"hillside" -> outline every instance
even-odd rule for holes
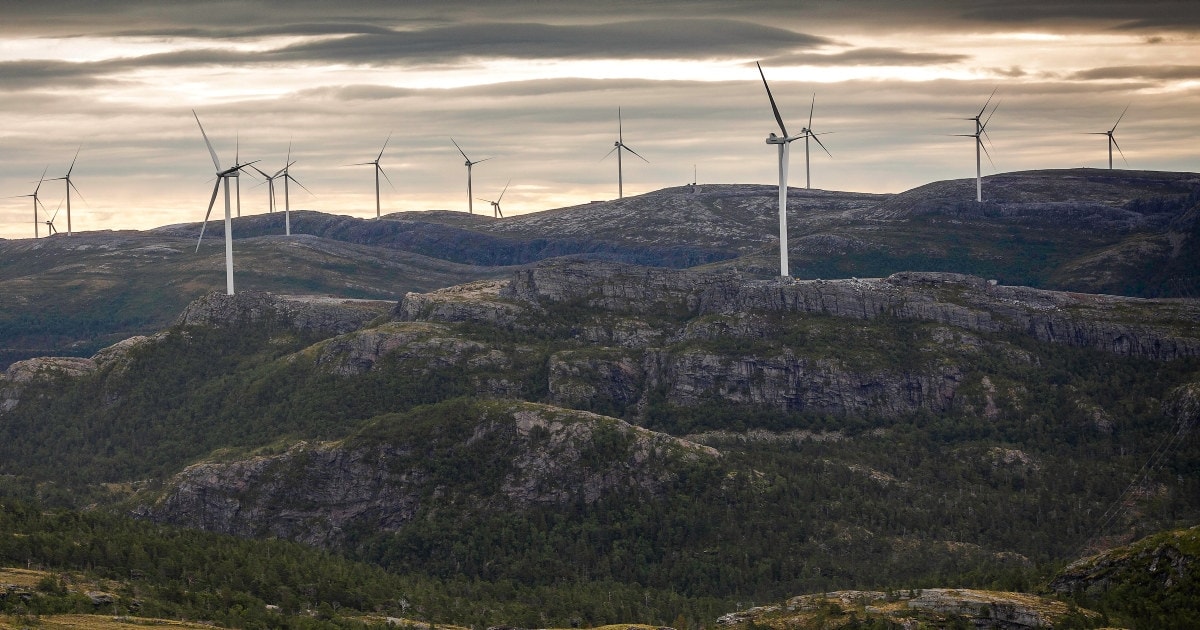
[[[968,585],[1020,586],[1034,567],[1072,557],[1096,533],[1122,538],[1137,530],[1171,527],[1200,516],[1200,449],[1186,440],[1143,480],[1117,519],[1100,532],[1094,519],[1118,499],[1132,476],[1179,426],[1194,422],[1193,384],[1200,381],[1200,319],[1195,302],[1090,296],[997,285],[966,276],[910,273],[874,280],[780,282],[713,273],[577,262],[544,264],[501,279],[406,296],[388,315],[352,302],[302,300],[265,294],[211,295],[190,306],[173,327],[81,360],[35,360],[14,365],[2,382],[0,469],[11,484],[63,505],[117,505],[154,520],[249,536],[281,536],[323,546],[397,571],[535,585],[603,581],[674,590],[688,597],[761,600],[826,589],[934,586],[956,576]]]
[[[1200,177],[1194,173],[1076,170],[1009,173],[985,178],[986,203],[969,202],[969,180],[940,181],[891,196],[795,189],[789,192],[789,245],[793,276],[800,278],[884,277],[900,271],[934,271],[972,274],[1011,285],[1146,297],[1200,296],[1200,208]],[[445,211],[395,213],[377,221],[305,211],[292,212],[293,238],[284,237],[281,213],[234,219],[237,287],[281,293],[315,293],[357,298],[398,299],[407,291],[424,291],[507,274],[510,268],[565,256],[673,268],[705,266],[766,278],[777,273],[776,188],[760,185],[701,185],[666,189],[638,196],[498,219]],[[200,224],[183,224],[142,232],[100,232],[33,240],[0,240],[0,366],[36,355],[87,355],[126,336],[157,331],[190,301],[223,286],[222,223],[213,223],[199,254],[192,253]]]

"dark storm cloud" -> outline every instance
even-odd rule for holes
[[[763,62],[772,65],[849,66],[915,66],[938,65],[965,61],[969,59],[968,55],[933,53],[916,53],[894,48],[861,48],[832,54],[804,53],[785,55],[769,58]]]
[[[1078,80],[1142,80],[1159,81],[1200,79],[1200,66],[1182,65],[1166,65],[1164,66],[1123,66],[1096,68],[1074,73],[1068,78]]]

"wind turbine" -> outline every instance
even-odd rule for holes
[[[377,157],[374,161],[353,164],[350,166],[361,165],[373,165],[375,170],[375,185],[376,199],[377,219],[380,219],[380,188],[379,175],[382,173],[390,185],[394,186],[380,165],[380,161],[390,139],[390,132]]]
[[[1092,132],[1088,135],[1106,135],[1108,140],[1108,157],[1109,169],[1113,170],[1113,148],[1115,145],[1124,162],[1129,165],[1118,144],[1116,143],[1114,135],[1115,130],[1129,108],[1128,104],[1116,121],[1116,122],[1110,130],[1102,132]]]
[[[58,212],[60,211],[62,206],[62,202],[61,201],[55,212],[50,219],[45,222],[48,229],[48,236],[53,234],[57,234],[58,232],[54,225],[54,220],[57,216]]]
[[[619,198],[623,198],[623,184],[622,161],[622,150],[629,152],[648,163],[648,160],[623,143],[623,127],[621,113],[621,109],[618,107],[618,140],[614,142],[613,149],[601,159],[605,159],[614,152],[617,152],[618,172]]]
[[[493,201],[481,198],[478,199],[487,202],[492,205],[494,213],[494,217],[503,217],[500,207],[500,202],[508,187],[512,180],[509,180],[506,184],[501,194],[497,199]]]
[[[311,195],[314,194],[290,174],[290,168],[295,162],[290,160],[291,145],[289,144],[287,159],[285,166],[281,171],[281,175],[284,180],[285,212],[285,234],[290,236],[290,208],[289,189],[288,184],[289,180],[294,182]]]
[[[274,180],[282,174],[284,169],[281,169],[271,176],[254,165],[250,167],[259,173],[264,179],[268,187],[269,199],[269,213],[273,213],[276,204],[275,199]],[[240,189],[240,180],[238,186]]]
[[[66,174],[63,177],[55,178],[51,181],[65,180],[66,184],[67,231],[68,236],[72,236],[71,211],[71,190],[73,187],[78,194],[78,190],[74,185],[70,178],[72,172],[78,156],[81,147],[79,147]]]
[[[15,197],[32,197],[34,206],[34,215],[35,239],[40,237],[40,231],[39,233],[40,224],[38,214],[38,206],[41,205],[43,210],[45,210],[45,206],[41,202],[39,196],[40,187],[45,180],[45,176],[48,166],[39,179],[34,192],[26,195],[19,195]]]
[[[468,205],[469,213],[473,215],[472,177],[472,169],[473,165],[492,159],[492,157],[484,158],[480,160],[472,161],[465,153],[452,137],[451,138],[452,142],[456,147],[464,158],[465,162],[464,163],[467,168],[468,180]]]
[[[810,155],[809,154],[809,140],[812,139],[816,140],[823,150],[832,158],[832,155],[821,141],[816,133],[812,129],[812,125],[813,111],[815,107],[815,93],[810,106],[810,113],[807,127],[802,128],[801,133],[804,137],[805,141],[806,188],[806,190],[811,189]]]
[[[244,164],[235,162],[231,167],[225,169],[221,167],[219,159],[200,122],[197,114],[193,109],[193,114],[196,120],[216,169],[216,180],[197,244],[196,251],[198,252],[210,214],[222,184],[224,182],[225,214],[225,221],[224,225],[227,290],[227,295],[234,295],[232,240],[232,229],[231,204],[229,180],[238,178],[240,171],[246,166],[251,166],[253,162]]]
[[[805,133],[789,136],[782,118],[766,80],[760,64],[756,62],[776,120],[783,135],[779,136],[772,132],[766,139],[766,144],[773,144],[778,146],[779,173],[779,230],[780,252],[780,277],[789,277],[787,239],[787,219],[786,215],[788,162],[791,142],[805,136]]]
[[[975,134],[954,134],[960,137],[975,137],[976,151],[977,173],[977,202],[982,202],[981,171],[981,151],[988,156],[990,163],[991,161],[990,155],[983,143],[983,139],[987,137],[985,128],[998,107],[999,102],[995,105],[984,120],[983,115],[995,94],[998,89],[997,86],[993,91],[978,114],[974,117],[963,119],[966,120],[973,120],[975,123]]]

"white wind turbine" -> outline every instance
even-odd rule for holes
[[[276,206],[276,199],[274,185],[274,180],[279,177],[285,170],[282,168],[272,175],[268,174],[255,166],[250,166],[264,178],[268,188],[269,199],[268,200],[269,213],[273,213]]]
[[[1108,140],[1108,161],[1109,169],[1113,170],[1113,148],[1115,145],[1124,162],[1129,165],[1119,146],[1115,141],[1114,132],[1128,110],[1128,105],[1118,118],[1116,122],[1110,130],[1102,132],[1092,132],[1088,135],[1106,135]]]
[[[353,164],[349,166],[366,165],[373,165],[375,172],[375,191],[376,199],[377,219],[381,217],[380,198],[380,188],[379,175],[383,174],[384,178],[394,187],[390,180],[380,165],[380,161],[390,139],[390,132],[381,150],[374,161]]]
[[[76,193],[79,193],[78,189],[76,188],[71,180],[71,173],[79,155],[80,147],[77,151],[67,172],[63,177],[55,178],[51,181],[65,180],[66,191],[67,227],[67,235],[72,236],[71,211],[71,190],[75,189]]]
[[[510,179],[506,184],[499,197],[493,201],[481,198],[479,199],[492,205],[493,208],[494,218],[499,217],[503,217],[500,206],[500,202],[508,187],[512,183]]]
[[[290,166],[294,165],[295,161],[290,160],[291,145],[289,144],[287,159],[285,162],[285,167],[280,171],[284,181],[285,211],[285,234],[290,236],[290,208],[289,185],[289,180],[295,183],[311,195],[314,194],[290,174]]]
[[[61,200],[60,203],[55,212],[45,223],[48,229],[48,236],[59,233],[58,232],[54,224],[54,220],[57,216],[58,212],[60,211],[62,206]]]
[[[991,162],[990,154],[984,145],[983,140],[987,138],[986,127],[998,107],[999,102],[993,107],[987,118],[983,119],[984,113],[998,89],[998,86],[993,91],[977,115],[963,120],[971,120],[975,121],[975,134],[954,134],[960,137],[970,137],[975,138],[977,171],[977,202],[982,202],[981,169],[981,153],[986,154]]]
[[[783,136],[778,136],[772,132],[766,140],[766,144],[773,144],[778,146],[779,174],[779,230],[780,252],[780,277],[789,277],[787,239],[787,219],[786,215],[787,195],[787,180],[790,143],[795,140],[805,136],[804,132],[794,136],[789,136],[782,118],[766,80],[760,64],[756,62],[775,117]]]
[[[806,177],[806,190],[811,189],[810,155],[809,146],[809,140],[812,139],[816,140],[823,150],[832,158],[832,155],[821,141],[818,136],[824,134],[818,134],[813,131],[812,126],[813,113],[815,106],[815,93],[810,106],[810,113],[808,121],[808,126],[802,128],[801,133],[805,140],[805,155]]]
[[[229,180],[238,178],[241,169],[254,163],[237,163],[226,169],[221,168],[219,159],[200,122],[197,114],[193,109],[193,114],[196,120],[216,169],[216,181],[202,227],[196,250],[198,252],[210,214],[222,184],[224,182],[225,212],[224,228],[225,246],[225,254],[227,285],[227,295],[234,295],[232,236],[231,200]]]
[[[492,159],[492,157],[485,158],[478,160],[472,161],[451,136],[452,142],[456,147],[464,158],[464,163],[467,168],[468,182],[468,204],[469,214],[473,214],[472,174],[472,169],[473,165]]]
[[[40,228],[41,222],[39,221],[38,210],[39,204],[46,211],[45,205],[41,203],[39,196],[40,188],[45,181],[45,176],[48,166],[39,179],[36,187],[33,193],[24,195],[19,195],[12,198],[27,197],[33,197],[35,239],[40,237]]]
[[[623,143],[623,126],[621,113],[621,109],[618,107],[618,140],[614,142],[613,149],[601,159],[605,159],[614,152],[617,152],[618,174],[619,198],[623,198],[623,191],[622,150],[629,152],[648,163],[650,162],[635,151]]]

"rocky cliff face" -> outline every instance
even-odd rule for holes
[[[458,477],[428,456],[429,436],[419,440],[394,424],[415,421],[410,417],[386,417],[357,436],[338,443],[298,443],[284,452],[231,461],[198,463],[177,474],[159,499],[136,510],[137,515],[164,522],[245,536],[272,535],[318,545],[334,545],[350,527],[396,531],[421,510],[436,512],[438,505],[464,505],[483,510],[594,502],[613,490],[637,490],[652,496],[671,479],[679,463],[720,456],[713,448],[638,428],[616,419],[543,405],[511,402],[481,403],[448,411],[453,422],[464,422],[471,428],[458,435],[437,434],[432,440],[450,440],[452,449],[468,450],[481,444],[477,459]],[[479,471],[485,471],[487,492],[480,492]]]
[[[302,331],[328,335],[347,333],[386,313],[393,303],[380,300],[353,300],[307,296],[288,296],[256,291],[244,291],[233,296],[214,292],[189,304],[177,320],[176,324],[226,327],[273,322]]]
[[[1031,335],[1039,341],[1094,348],[1124,356],[1137,356],[1163,360],[1200,355],[1200,337],[1196,325],[1200,320],[1200,302],[1180,300],[1153,300],[1049,291],[1020,287],[996,286],[978,277],[947,273],[904,272],[881,279],[817,280],[746,280],[733,273],[708,273],[594,263],[557,263],[516,272],[511,282],[500,290],[498,297],[542,307],[547,304],[582,303],[589,307],[619,312],[680,314],[694,316],[756,312],[816,314],[855,319],[891,317],[928,321],[980,332],[1014,332]],[[437,316],[429,302],[446,303],[436,292],[417,299],[431,316]],[[455,313],[464,320],[486,319],[485,313]],[[414,316],[414,310],[401,305],[401,315]]]

